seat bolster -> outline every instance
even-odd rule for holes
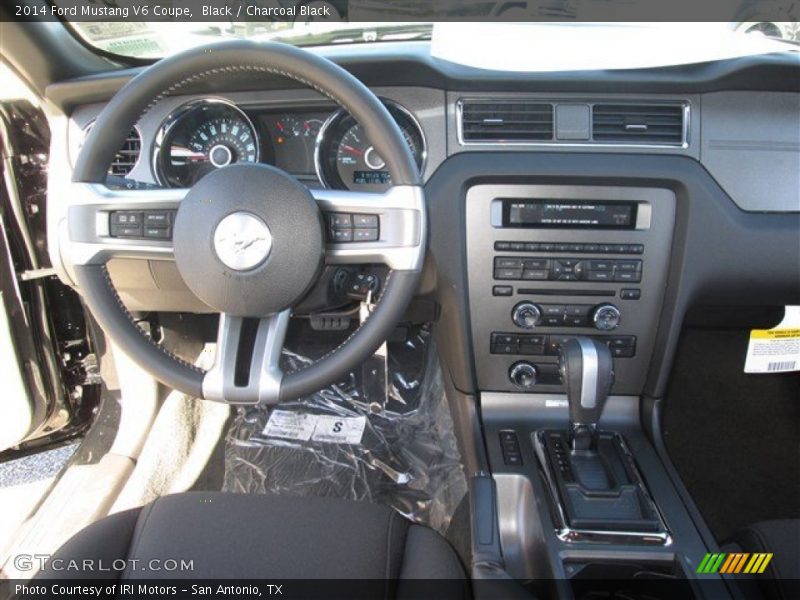
[[[400,571],[397,592],[397,599],[414,598],[433,595],[442,600],[460,600],[470,597],[468,585],[464,574],[464,570],[456,553],[446,540],[429,528],[414,524],[408,527],[402,565]]]
[[[45,568],[37,574],[36,579],[82,579],[86,578],[115,580],[122,578],[124,569],[115,566],[113,562],[128,559],[131,543],[142,508],[136,508],[111,515],[82,530],[63,545],[50,559]],[[85,561],[94,561],[94,568],[84,570]]]
[[[800,597],[800,531],[800,519],[783,519],[758,522],[738,532],[730,542],[730,546],[737,547],[742,551],[752,553],[771,553],[774,554],[764,575],[754,576],[764,597],[771,599],[788,600]]]

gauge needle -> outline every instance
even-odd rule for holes
[[[170,152],[173,157],[182,157],[194,159],[205,159],[205,154],[202,152],[197,152],[185,147],[177,146],[172,146]]]
[[[349,145],[344,144],[340,144],[340,148],[352,154],[359,156],[364,154],[364,152],[363,151]]]

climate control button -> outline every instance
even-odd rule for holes
[[[531,302],[520,302],[513,308],[511,317],[513,322],[519,327],[525,329],[532,329],[539,325],[542,319],[542,311],[539,306]]]
[[[610,331],[615,329],[619,326],[621,319],[621,314],[618,308],[612,304],[600,304],[593,309],[592,316],[592,322],[595,328],[601,331]]]

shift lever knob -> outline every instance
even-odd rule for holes
[[[563,383],[566,387],[569,405],[570,428],[574,439],[577,432],[588,433],[592,439],[614,380],[613,361],[609,348],[603,343],[584,336],[579,336],[568,340],[560,346],[559,366]],[[573,448],[578,445],[574,441]]]

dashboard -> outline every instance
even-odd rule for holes
[[[536,373],[538,391],[557,392],[558,386],[549,381],[558,339],[577,333],[596,336],[615,346],[620,367],[615,393],[662,393],[684,315],[695,303],[797,303],[797,231],[800,224],[800,174],[797,169],[800,97],[783,68],[771,78],[772,66],[737,62],[686,68],[680,78],[668,69],[626,73],[596,72],[575,76],[470,72],[433,60],[424,44],[364,54],[358,49],[340,50],[333,58],[360,77],[387,106],[413,152],[425,184],[429,218],[430,275],[419,294],[440,303],[441,354],[450,367],[457,388],[464,391],[520,391]],[[286,170],[309,187],[380,192],[390,185],[383,163],[350,115],[313,90],[286,86],[284,81],[243,81],[187,88],[185,95],[162,97],[139,121],[111,170],[129,181],[168,187],[188,187],[210,171],[237,162],[260,162]],[[124,302],[134,310],[208,311],[191,297],[170,261],[121,260],[109,269]],[[63,129],[53,129],[51,178],[67,178],[86,130],[124,80],[104,83],[66,82],[49,89],[52,102],[68,107]],[[48,217],[55,231],[70,203],[49,202]]]

